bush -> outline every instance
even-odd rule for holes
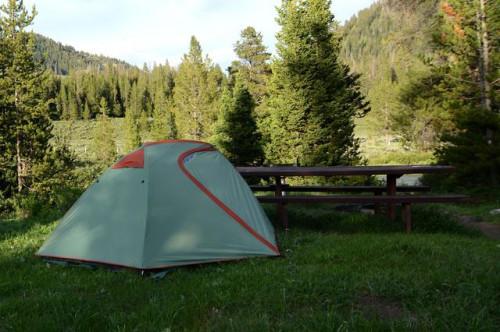
[[[64,144],[56,144],[48,148],[42,160],[32,166],[27,189],[21,193],[0,193],[0,214],[6,216],[13,215],[20,219],[43,215],[50,211],[50,213],[66,211],[80,195],[83,187],[79,182],[79,177],[76,171],[78,163],[74,154],[70,152]]]
[[[26,219],[35,216],[40,215],[44,207],[43,203],[38,199],[35,194],[31,193],[26,195],[19,195],[11,199],[12,208],[14,215],[17,219]]]

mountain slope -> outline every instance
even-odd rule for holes
[[[110,65],[121,66],[125,68],[131,68],[133,66],[124,61],[100,55],[91,54],[86,52],[78,51],[72,46],[64,45],[49,38],[38,34],[36,34],[35,46],[36,50],[35,54],[36,58],[42,61],[48,69],[59,75],[66,75],[72,71],[84,69],[100,69],[105,65]]]
[[[372,105],[372,111],[364,122],[370,127],[384,130],[387,135],[390,130],[391,114],[398,111],[400,90],[412,79],[426,73],[428,69],[425,59],[431,52],[431,43],[434,18],[437,12],[438,0],[381,0],[364,10],[347,22],[344,28],[343,48],[341,55],[343,61],[347,63],[353,71],[362,74],[362,81],[363,87]]]

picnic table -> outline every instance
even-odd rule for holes
[[[320,202],[335,203],[351,203],[355,204],[372,203],[376,205],[386,204],[389,219],[395,219],[395,205],[400,204],[402,208],[402,213],[407,232],[411,232],[411,212],[410,207],[412,203],[423,203],[456,202],[464,200],[468,197],[461,195],[398,195],[398,193],[412,193],[430,191],[430,187],[420,186],[397,186],[397,179],[407,174],[424,174],[447,173],[454,171],[454,167],[450,166],[402,165],[396,166],[342,166],[320,167],[277,166],[265,167],[236,167],[242,176],[247,177],[274,178],[274,185],[266,186],[250,186],[255,191],[274,191],[275,196],[257,196],[262,203],[277,203],[277,212],[284,225],[285,229],[288,229],[288,219],[286,211],[286,203],[316,203]],[[284,183],[285,177],[335,177],[372,176],[375,175],[384,175],[386,179],[386,186],[289,186]],[[294,195],[285,196],[284,192],[347,192],[351,193],[372,192],[374,196],[360,195],[313,195],[300,196]]]

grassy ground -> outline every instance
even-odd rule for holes
[[[93,134],[96,124],[95,120],[90,121],[86,120],[79,120],[77,121],[54,121],[54,126],[53,133],[56,138],[63,141],[68,145],[70,149],[74,151],[79,158],[83,160],[90,160],[94,161],[95,157],[92,150],[93,141]],[[123,126],[123,118],[112,118],[111,121],[114,128],[113,135],[117,146],[118,154],[124,154],[124,138],[125,136]]]
[[[362,155],[366,158],[369,165],[388,165],[411,164],[432,164],[435,160],[432,152],[426,151],[428,152],[409,149],[404,148],[394,135],[382,135],[379,130],[374,128],[365,119],[361,119],[356,122],[355,133],[360,140],[360,148]]]
[[[352,213],[333,212],[321,206],[293,209],[290,217],[293,227],[289,233],[277,232],[283,257],[245,260],[237,263],[214,264],[173,270],[162,280],[143,277],[131,271],[113,272],[103,267],[95,270],[48,265],[33,255],[54,227],[54,215],[21,221],[5,220],[0,223],[0,331],[103,330],[129,331],[222,330],[247,331],[278,330],[408,330],[453,330],[496,331],[500,330],[500,244],[461,227],[433,207],[415,209],[415,234],[403,235],[401,223],[388,222],[385,218]]]
[[[479,191],[467,192],[473,199],[473,203],[469,204],[453,205],[445,205],[444,208],[452,214],[460,216],[467,216],[474,217],[476,222],[485,222],[500,225],[500,214],[492,214],[491,211],[500,209],[500,189],[488,189],[488,191]]]
[[[356,136],[361,140],[361,151],[363,155],[367,160],[369,165],[420,164],[429,164],[435,161],[431,152],[425,152],[405,149],[396,139],[394,136],[385,136],[374,130],[366,121],[360,120],[355,129]],[[88,160],[94,160],[92,149],[92,134],[95,127],[95,121],[88,121],[81,120],[77,121],[54,121],[54,135],[58,138],[66,142],[69,146],[81,159]],[[121,154],[127,153],[124,149],[124,141],[123,118],[113,118],[112,121],[114,128],[114,137],[117,144],[118,153]],[[149,140],[148,136],[143,139]]]

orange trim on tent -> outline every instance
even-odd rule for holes
[[[140,149],[135,151],[129,154],[124,157],[119,161],[112,166],[112,169],[131,168],[144,168],[144,149],[142,148]]]
[[[209,146],[200,147],[189,150],[181,154],[178,158],[178,165],[184,174],[204,193],[217,205],[222,209],[232,218],[237,222],[259,241],[275,253],[280,255],[279,249],[259,234],[249,225],[240,217],[212,193],[198,180],[188,171],[184,164],[184,159],[190,155],[199,152],[203,152],[216,151],[215,148],[207,144]]]
[[[119,161],[112,166],[112,169],[131,168],[144,168],[144,148],[150,146],[161,144],[178,143],[192,143],[209,144],[204,142],[195,140],[159,140],[161,141],[149,142],[144,143],[142,148],[129,154],[124,157]]]

